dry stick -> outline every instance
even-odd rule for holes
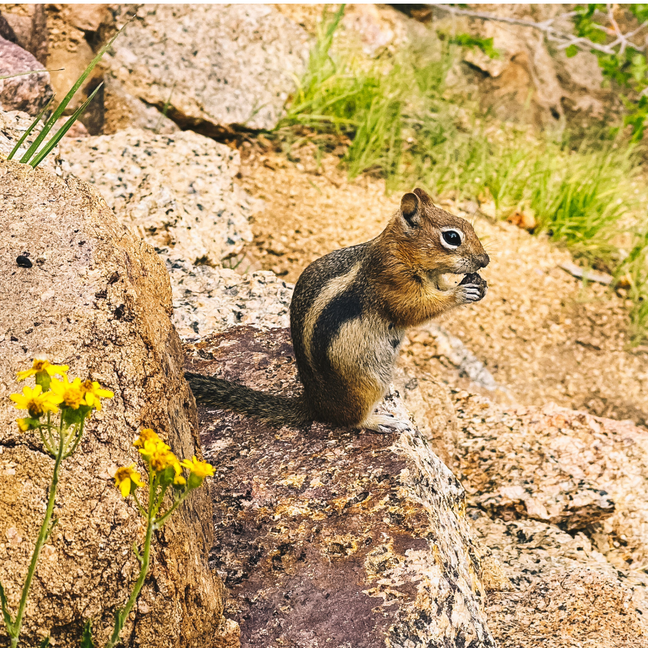
[[[645,51],[646,46],[640,46],[630,42],[629,38],[648,25],[648,21],[644,22],[636,29],[628,34],[624,35],[616,31],[612,32],[618,37],[613,43],[606,45],[596,43],[586,38],[572,35],[556,29],[553,25],[556,20],[574,16],[577,12],[569,12],[542,22],[538,22],[522,19],[495,15],[490,13],[465,10],[446,5],[433,5],[433,8],[455,15],[489,21],[499,22],[532,28],[543,32],[550,41],[558,42],[561,49],[565,49],[573,44],[583,49],[595,50],[605,54],[616,54],[614,47],[621,44],[623,52],[628,46],[638,51]],[[609,34],[609,29],[601,28]]]

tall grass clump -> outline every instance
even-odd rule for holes
[[[527,128],[498,122],[480,109],[477,103],[448,84],[448,74],[461,47],[461,40],[431,33],[423,42],[415,42],[393,55],[385,53],[370,61],[349,47],[332,54],[333,39],[344,12],[344,6],[334,14],[325,10],[318,37],[310,58],[308,68],[287,108],[287,113],[274,135],[290,146],[306,139],[317,143],[321,149],[343,151],[341,162],[351,179],[367,171],[385,177],[387,191],[407,190],[420,183],[438,197],[443,195],[492,203],[498,218],[506,218],[519,210],[531,210],[537,222],[536,233],[545,232],[568,247],[579,258],[630,282],[629,294],[634,304],[632,315],[634,337],[639,340],[648,326],[648,253],[648,236],[631,229],[643,221],[639,205],[648,203],[648,190],[637,196],[635,190],[645,154],[640,145],[622,139],[591,134],[575,144],[567,131],[536,133]],[[627,250],[630,237],[635,241]]]

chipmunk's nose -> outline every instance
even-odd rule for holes
[[[490,260],[488,254],[483,254],[476,257],[476,261],[477,263],[479,268],[481,268],[485,267],[489,264]]]

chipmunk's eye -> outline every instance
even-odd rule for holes
[[[442,245],[448,249],[454,249],[460,246],[463,239],[462,234],[460,231],[453,229],[447,229],[441,232],[441,241]]]

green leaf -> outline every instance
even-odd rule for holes
[[[87,620],[84,626],[80,648],[94,648],[95,645],[92,638],[92,634],[91,621]]]
[[[41,111],[37,116],[32,122],[28,128],[18,141],[6,159],[11,160],[26,139],[38,123],[54,100],[54,94]]]
[[[39,644],[39,648],[48,648],[50,644],[50,637],[48,636],[49,637],[45,637],[41,643]]]
[[[65,123],[52,137],[36,156],[36,157],[28,163],[34,168],[39,164],[60,141],[70,129],[80,116],[85,111],[92,100],[104,84],[100,83],[86,100]]]
[[[4,588],[0,582],[0,602],[3,616],[5,624],[8,630],[13,629],[13,620],[9,612],[8,603],[5,593]]]
[[[569,58],[571,58],[575,56],[579,53],[579,48],[574,44],[573,44],[568,47],[567,47],[565,51],[565,55]]]
[[[20,160],[21,163],[30,163],[38,148],[56,122],[63,114],[67,106],[80,87],[109,48],[127,25],[123,26],[101,49],[95,57],[86,68],[76,82],[68,92],[61,103],[47,121],[41,132],[34,142]],[[44,157],[43,155],[38,162],[31,164],[35,167]],[[73,121],[67,128],[71,127]]]

